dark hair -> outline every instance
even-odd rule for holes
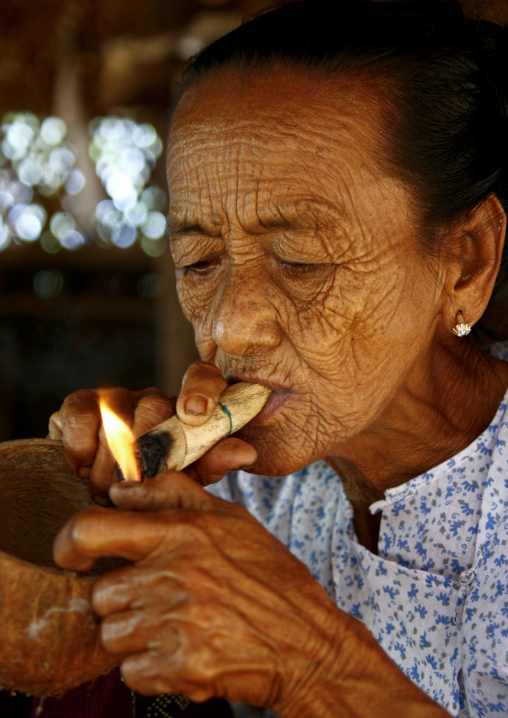
[[[422,247],[428,252],[435,252],[436,242],[445,235],[442,230],[478,207],[491,193],[495,193],[507,212],[508,205],[508,29],[491,23],[467,20],[454,0],[405,0],[378,2],[370,0],[298,0],[270,8],[246,22],[202,51],[184,71],[176,100],[198,79],[222,67],[230,66],[247,71],[269,67],[298,68],[377,81],[382,114],[383,150],[380,154],[383,169],[402,180],[409,190],[420,219]],[[508,247],[489,308],[508,307]],[[508,331],[498,331],[499,319],[496,315],[496,336],[508,336]],[[489,311],[481,319],[485,329],[489,329]]]

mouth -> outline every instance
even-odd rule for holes
[[[292,393],[290,389],[281,384],[266,380],[260,377],[253,377],[247,376],[237,377],[235,376],[232,382],[243,381],[261,384],[272,390],[272,393],[263,408],[248,424],[248,426],[260,426],[266,423],[288,399]]]

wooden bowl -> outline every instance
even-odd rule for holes
[[[0,443],[0,624],[2,628],[2,649],[0,653],[0,687],[39,696],[60,695],[111,670],[119,660],[103,652],[99,639],[98,623],[90,603],[90,592],[94,578],[58,569],[52,561],[52,546],[55,535],[68,518],[78,511],[90,505],[86,482],[77,478],[65,464],[61,442],[41,439],[31,439]]]

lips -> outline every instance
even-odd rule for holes
[[[250,377],[244,376],[240,377],[234,376],[234,382],[243,381],[261,384],[271,389],[272,393],[262,410],[247,424],[250,426],[258,426],[262,425],[272,417],[275,413],[287,400],[292,393],[292,391],[283,385],[276,382],[265,380],[259,377]]]
[[[272,393],[264,407],[248,424],[252,426],[258,426],[263,424],[270,419],[275,412],[285,403],[291,394],[290,390],[285,389],[285,390],[277,392],[272,392]]]

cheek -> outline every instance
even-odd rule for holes
[[[344,376],[344,365],[350,355],[350,343],[362,335],[371,336],[372,332],[370,317],[376,310],[372,304],[378,303],[365,276],[361,276],[343,267],[336,267],[332,280],[310,302],[296,303],[296,311],[287,327],[288,335],[297,352],[314,371],[319,376],[325,376],[330,380]]]
[[[434,317],[437,289],[428,277],[414,285],[413,272],[401,269],[389,273],[337,271],[333,285],[322,301],[310,311],[300,316],[298,324],[293,325],[292,343],[310,370],[314,386],[313,394],[319,396],[320,406],[334,407],[339,400],[343,415],[364,413],[366,416],[378,411],[383,401],[397,392],[420,354],[425,350]]]
[[[177,268],[177,291],[180,304],[187,319],[192,323],[194,327],[202,321],[204,315],[208,314],[213,307],[212,306],[218,290],[218,283],[209,281],[202,282],[191,276],[186,276],[185,271]]]
[[[205,285],[201,291],[197,291],[186,281],[181,270],[177,270],[177,290],[180,303],[184,314],[193,326],[196,346],[202,360],[213,361],[216,349],[212,336],[213,330],[214,304],[217,294],[217,290],[212,289],[209,285]]]

